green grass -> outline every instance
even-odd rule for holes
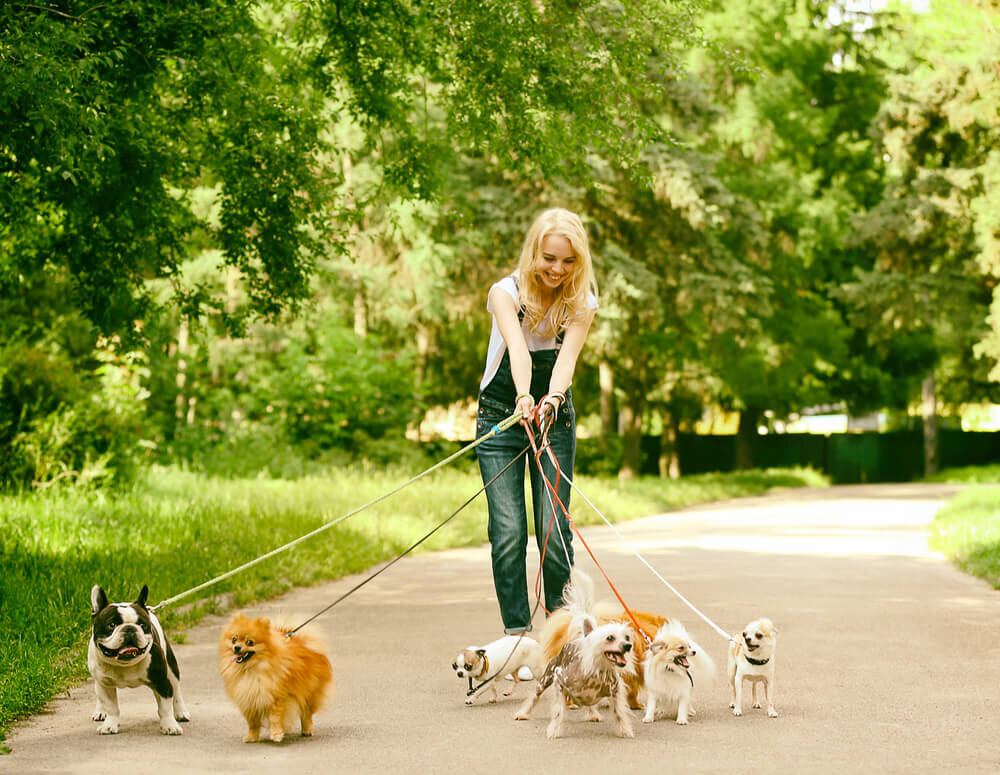
[[[156,467],[128,491],[79,493],[74,490],[0,496],[0,655],[0,741],[13,720],[40,710],[53,695],[79,682],[86,675],[85,650],[90,620],[89,589],[100,582],[112,599],[134,599],[143,584],[150,586],[150,603],[162,601],[307,533],[398,486],[414,472],[357,467],[291,480],[213,478],[173,468]],[[204,615],[276,596],[294,586],[309,585],[367,569],[398,554],[442,521],[482,486],[477,470],[466,464],[437,472],[308,541],[164,611],[160,615],[174,640],[183,640],[184,630]],[[765,492],[777,487],[826,486],[826,477],[805,468],[694,476],[671,482],[648,477],[627,482],[579,476],[577,486],[613,521],[623,521],[696,503]],[[486,541],[486,505],[482,495],[419,550],[482,544]],[[599,517],[574,497],[574,517],[580,525],[599,523]]]
[[[988,486],[1000,484],[1000,464],[947,469],[924,480],[929,482],[960,483],[979,485],[958,494],[936,516],[931,530],[930,547],[941,552],[963,571],[986,580],[996,589],[1000,589],[1000,486]]]
[[[947,469],[935,475],[926,478],[923,480],[929,482],[980,483],[1000,483],[1000,464],[981,466],[972,466]]]
[[[941,510],[937,513],[931,531],[930,546],[946,555],[953,563],[966,572],[986,580],[996,589],[1000,589],[1000,486],[979,486],[958,494]]]

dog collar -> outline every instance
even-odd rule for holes
[[[692,687],[694,686],[693,677],[688,669],[684,669],[682,668],[687,677],[688,677]],[[673,671],[668,665],[667,669]]]
[[[751,664],[757,666],[762,666],[767,664],[770,660],[770,658],[761,660],[757,660],[745,655],[745,659]]]

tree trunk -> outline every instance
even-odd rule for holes
[[[746,470],[754,467],[753,452],[753,447],[757,432],[758,422],[762,413],[759,408],[749,407],[741,410],[736,443],[736,453],[735,466],[736,470]]]
[[[922,382],[922,405],[925,476],[929,476],[938,473],[939,468],[938,459],[938,436],[937,432],[935,379],[933,372]]]
[[[623,464],[619,474],[619,479],[630,479],[638,476],[641,470],[641,443],[642,403],[641,396],[629,396],[626,405],[622,407],[621,414],[623,441]]]
[[[367,308],[363,293],[359,290],[355,292],[353,307],[354,314],[353,329],[355,334],[358,338],[363,339],[367,336],[368,329],[367,322]]]
[[[663,427],[661,435],[661,440],[659,462],[659,474],[661,478],[668,478],[675,480],[680,478],[680,466],[677,446],[678,428],[673,413],[665,413],[663,420]]]
[[[615,408],[614,389],[614,373],[610,365],[605,361],[601,361],[599,367],[601,432],[604,437],[614,436],[618,432]]]
[[[176,376],[177,394],[175,400],[175,417],[179,424],[185,422],[187,412],[185,392],[187,381],[187,363],[186,359],[189,349],[189,329],[187,320],[182,318],[178,327],[176,347],[177,357],[177,371]]]

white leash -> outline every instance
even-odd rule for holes
[[[677,597],[689,608],[720,635],[730,641],[734,641],[733,637],[717,625],[697,608],[654,568],[638,551],[603,513],[599,510],[573,481],[564,475],[564,477],[572,487],[628,547],[639,560]]]

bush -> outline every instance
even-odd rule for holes
[[[575,469],[577,473],[595,476],[605,476],[616,477],[622,466],[624,455],[622,437],[617,435],[611,436],[599,436],[591,438],[578,439],[577,446]]]
[[[145,453],[142,437],[143,403],[146,395],[139,383],[143,373],[138,356],[133,354],[119,355],[113,343],[105,342],[96,352],[96,366],[88,371],[75,367],[64,354],[22,344],[4,348],[5,367],[0,378],[0,412],[7,420],[0,428],[0,443],[11,452],[0,460],[0,482],[7,487],[43,486],[61,482],[84,485],[132,478],[138,461]]]

